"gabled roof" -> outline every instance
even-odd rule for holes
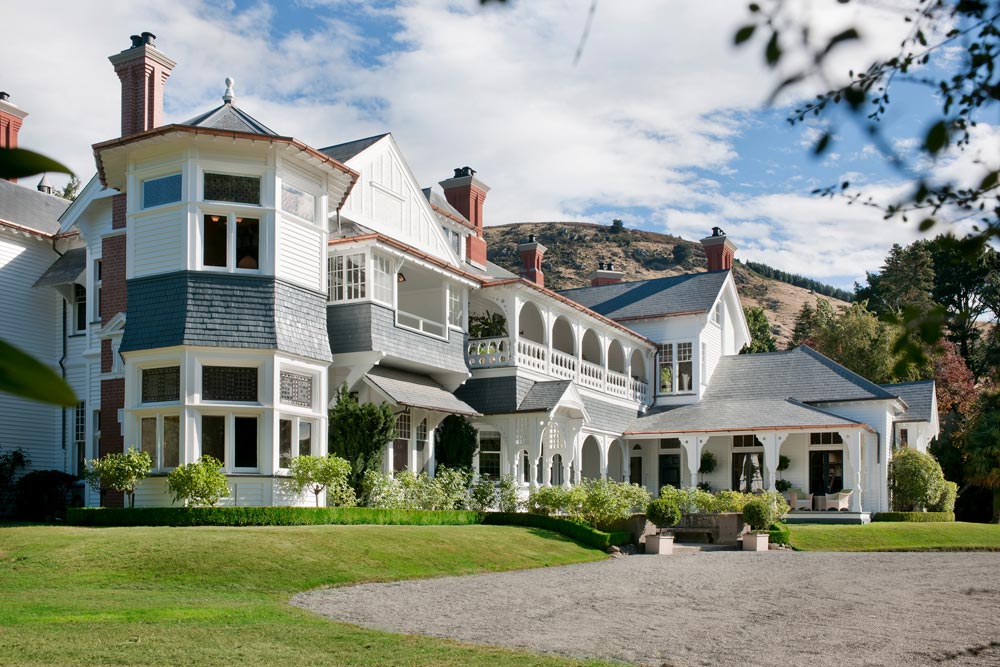
[[[858,423],[791,399],[705,401],[661,410],[636,419],[624,432],[628,435],[657,434],[797,429],[801,430],[864,426]]]
[[[0,223],[7,223],[48,235],[53,235],[59,232],[60,227],[58,219],[70,204],[68,200],[0,179]]]
[[[721,357],[704,396],[704,401],[747,400],[768,398],[779,399],[791,398],[806,403],[883,399],[897,399],[896,395],[875,384],[803,344],[791,351],[727,356]]]
[[[514,376],[502,376],[490,378],[472,378],[457,390],[454,394],[483,414],[507,414],[517,412],[547,412],[557,407],[572,385],[571,380],[538,382]]]
[[[278,136],[278,134],[230,102],[226,102],[222,105],[182,123],[182,125],[250,133],[274,136]]]
[[[389,135],[389,133],[384,133],[365,138],[355,140],[319,149],[319,151],[339,162],[344,162],[354,157],[383,138]]]
[[[913,382],[880,385],[886,390],[902,399],[908,405],[905,413],[897,418],[896,421],[924,421],[931,422],[933,418],[934,396],[935,383],[933,379]]]
[[[84,272],[86,268],[86,248],[81,247],[68,250],[52,264],[34,284],[33,287],[52,287],[72,284],[76,282]]]
[[[549,411],[555,408],[573,383],[567,379],[563,381],[557,381],[535,382],[518,406],[517,412],[534,412]]]
[[[447,391],[439,384],[425,376],[384,367],[373,367],[366,375],[366,380],[397,404],[412,407],[454,414],[478,416],[478,412],[466,403]]]
[[[730,272],[725,270],[705,273],[696,273],[600,286],[562,290],[560,294],[604,316],[618,321],[705,312],[712,308]]]
[[[430,187],[422,188],[423,194],[431,205],[433,209],[460,224],[467,227],[474,228],[471,222],[466,219],[463,214],[451,205],[445,197],[435,191]]]

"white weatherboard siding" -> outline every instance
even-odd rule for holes
[[[185,242],[187,217],[183,208],[175,206],[164,212],[136,214],[129,223],[128,243],[132,250],[131,255],[132,262],[131,277],[139,277],[182,270],[185,266]]]
[[[420,187],[410,171],[391,137],[386,137],[347,162],[348,166],[360,172],[361,176],[340,211],[343,216],[454,265],[461,264],[461,258],[452,251],[435,216]]]
[[[324,241],[326,236],[319,230],[297,222],[285,216],[281,216],[278,223],[277,254],[278,263],[276,277],[318,291],[323,291],[325,287],[323,259],[325,255]]]
[[[6,316],[0,319],[0,338],[57,369],[61,353],[59,317],[62,299],[53,288],[32,288],[33,284],[58,257],[47,241],[41,241],[0,231],[0,305]],[[30,469],[64,469],[64,461],[60,435],[61,421],[60,408],[14,397],[0,392],[0,447],[6,449],[23,448],[31,462]]]

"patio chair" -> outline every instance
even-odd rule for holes
[[[789,503],[792,510],[811,510],[813,495],[806,493],[800,489],[792,488],[789,491]]]
[[[845,489],[833,494],[826,494],[825,499],[825,509],[830,510],[847,511],[849,508],[849,503],[852,493],[852,489]]]

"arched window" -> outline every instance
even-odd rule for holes
[[[553,486],[561,486],[563,483],[563,472],[561,455],[557,454],[552,457],[551,466],[550,484]]]

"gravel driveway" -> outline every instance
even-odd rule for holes
[[[582,658],[598,658],[655,666],[728,665],[804,665],[810,667],[839,667],[862,665],[1000,665],[1000,553],[772,553],[716,552],[668,556],[636,556],[587,564],[493,574],[346,587],[297,594],[291,603],[344,622],[397,632],[427,635]]]

